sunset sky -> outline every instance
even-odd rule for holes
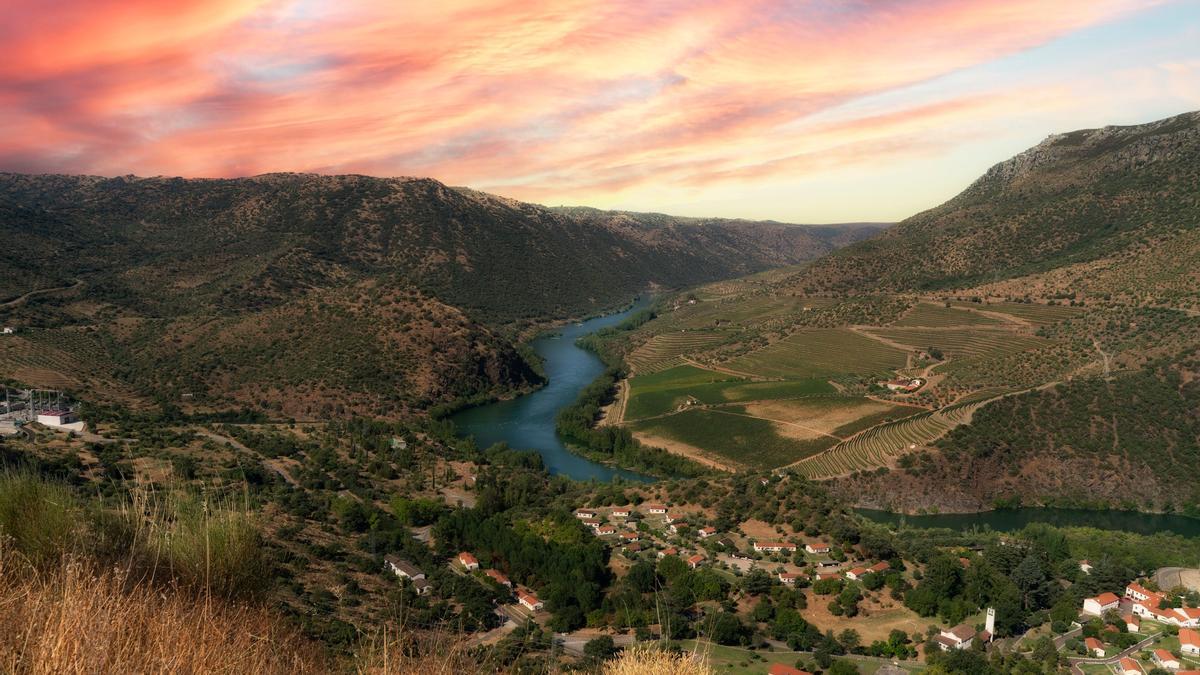
[[[523,2],[476,0],[303,0],[286,2],[241,0],[4,0],[0,37],[0,171],[224,177],[279,171],[423,176],[540,203],[808,222],[899,219],[951,197],[989,166],[1057,132],[1109,124],[1133,124],[1200,108],[1200,1],[1113,0],[835,0],[782,2],[759,0],[534,0]]]

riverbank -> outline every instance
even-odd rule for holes
[[[1022,507],[967,513],[954,513],[913,515],[869,509],[855,509],[855,512],[872,521],[898,528],[945,528],[954,530],[987,529],[999,532],[1014,532],[1036,522],[1059,527],[1083,527],[1148,535],[1168,532],[1191,538],[1200,538],[1200,519],[1174,514],[1156,514],[1133,511],[1077,509],[1040,507]]]

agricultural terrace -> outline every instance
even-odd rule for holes
[[[793,378],[828,377],[845,374],[867,374],[882,373],[904,367],[907,362],[907,354],[903,351],[848,329],[834,328],[803,330],[761,349],[737,358],[726,364],[731,369],[766,377],[789,377]]]
[[[721,328],[745,328],[803,313],[808,308],[836,304],[836,298],[808,298],[762,294],[725,298],[689,305],[685,304],[676,309],[661,312],[656,325],[660,333],[682,329]]]
[[[624,419],[635,420],[671,413],[691,401],[703,404],[717,404],[770,399],[791,398],[835,393],[834,388],[825,381],[812,379],[781,381],[757,382],[725,374],[684,365],[629,379],[629,392]]]
[[[659,334],[655,335],[630,353],[625,359],[635,374],[646,374],[658,372],[685,363],[683,356],[702,348],[720,341],[725,337],[721,332],[687,330]]]
[[[918,349],[935,347],[952,359],[991,357],[1024,351],[1048,345],[1051,343],[1040,337],[1003,330],[977,328],[969,329],[871,328],[867,332],[880,337]]]
[[[922,302],[915,305],[898,320],[890,325],[898,327],[939,327],[962,326],[995,326],[1002,325],[1004,321],[968,309],[948,308],[941,304],[934,304]]]
[[[1013,316],[1038,326],[1053,323],[1073,317],[1084,310],[1079,307],[1072,307],[1068,305],[1052,305],[1028,303],[1003,303],[987,304],[955,301],[951,303],[953,307],[958,307],[998,313]]]
[[[899,420],[873,427],[847,441],[838,444],[821,453],[804,459],[795,465],[796,469],[812,479],[828,478],[889,465],[899,456],[931,443],[944,435],[958,425],[969,423],[973,412],[985,402],[976,401],[946,407],[936,411],[921,413]]]

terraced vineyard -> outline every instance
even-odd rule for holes
[[[697,350],[720,341],[724,336],[716,332],[688,331],[679,331],[656,335],[629,354],[626,360],[635,374],[650,374],[684,364],[683,356]]]
[[[1049,341],[1039,337],[1004,330],[979,328],[957,329],[883,328],[870,328],[868,332],[892,341],[922,349],[932,346],[954,359],[991,356],[1018,352],[1048,345]]]
[[[937,305],[929,303],[919,303],[892,325],[896,327],[936,327],[959,326],[995,326],[1003,324],[1002,320],[991,317],[966,309],[948,308],[943,305]]]
[[[951,304],[956,307],[971,308],[1014,316],[1027,321],[1035,325],[1045,325],[1069,318],[1083,311],[1082,308],[1065,305],[1055,305],[1016,303],[983,304],[964,302],[955,302]]]
[[[805,330],[795,333],[780,341],[759,350],[732,360],[725,365],[735,370],[766,377],[825,377],[848,373],[863,374],[881,373],[906,366],[907,356],[905,352],[847,329],[837,328]]]
[[[811,479],[823,479],[890,465],[896,458],[910,451],[933,442],[957,426],[969,422],[972,414],[986,401],[974,401],[952,405],[935,411],[922,413],[872,428],[825,451],[797,462],[793,467]]]

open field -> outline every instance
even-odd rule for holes
[[[936,327],[959,326],[994,326],[1003,324],[1002,320],[990,317],[968,309],[961,309],[928,303],[918,303],[902,317],[891,325],[898,327]]]
[[[718,332],[708,331],[676,331],[655,335],[630,353],[626,360],[635,374],[646,374],[658,372],[685,363],[681,357],[703,347],[720,341],[725,336]]]
[[[904,352],[844,328],[804,330],[759,350],[733,360],[726,364],[730,368],[767,377],[826,377],[849,373],[858,374],[880,373],[904,367],[908,356]]]
[[[801,313],[810,308],[835,304],[837,299],[818,297],[813,298],[762,294],[760,295],[732,296],[691,305],[680,306],[677,310],[664,312],[660,316],[659,321],[664,333],[672,330],[685,329],[742,328]]]
[[[988,357],[1028,350],[1050,344],[1047,340],[1039,337],[1003,330],[976,328],[925,329],[917,328],[872,328],[867,331],[883,338],[920,349],[935,347],[952,359],[961,359],[975,357]]]
[[[832,446],[837,440],[828,436],[819,436],[810,440],[798,440],[787,436],[781,430],[785,425],[769,421],[712,409],[695,409],[664,417],[632,423],[631,427],[637,436],[653,443],[650,438],[664,438],[702,449],[726,463],[758,469],[769,469],[788,464]]]
[[[899,456],[932,442],[960,424],[969,422],[972,414],[984,402],[956,404],[933,412],[921,413],[896,421],[873,427],[866,431],[817,455],[804,459],[794,467],[810,478],[828,478],[890,465]]]
[[[758,401],[739,406],[730,406],[727,410],[775,421],[783,422],[807,428],[815,435],[827,434],[841,438],[846,438],[864,429],[889,420],[908,416],[923,409],[917,407],[896,405],[860,396],[815,396],[797,399]],[[803,436],[794,435],[797,439]]]
[[[1027,303],[1003,303],[985,304],[965,302],[951,302],[952,306],[998,313],[1014,316],[1036,325],[1044,325],[1072,317],[1082,312],[1082,308],[1065,305],[1052,305]]]
[[[692,399],[704,404],[730,403],[766,399],[776,399],[834,393],[833,387],[822,380],[803,380],[756,382],[686,365],[632,378],[629,382],[630,391],[624,419],[633,420],[670,413]]]

